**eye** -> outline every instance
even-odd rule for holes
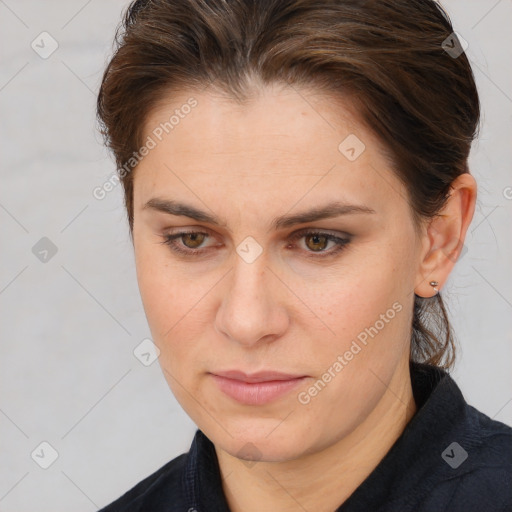
[[[204,241],[208,235],[204,233],[192,232],[193,233],[180,234],[182,240],[187,248],[194,249],[198,248]]]
[[[292,235],[290,239],[293,242],[304,238],[305,251],[310,253],[306,257],[320,258],[332,256],[336,255],[346,247],[350,243],[351,239],[348,235],[345,238],[337,236],[327,232],[317,231],[306,231],[302,230]],[[327,250],[329,242],[333,244],[329,250]]]
[[[305,247],[304,252],[309,253],[306,257],[320,258],[333,256],[343,250],[351,242],[351,237],[348,235],[344,238],[332,234],[327,232],[317,231],[308,231],[302,230],[291,235],[289,242],[295,242],[303,238],[305,241]],[[200,256],[209,251],[209,248],[201,247],[206,240],[211,237],[208,233],[196,231],[184,231],[171,234],[166,234],[162,235],[164,239],[162,243],[168,245],[173,252],[188,256]],[[293,243],[286,248],[295,247]],[[327,250],[330,242],[332,244],[329,250]]]
[[[174,252],[185,255],[190,255],[194,256],[202,254],[207,251],[204,248],[197,250],[204,241],[209,238],[209,234],[204,232],[192,232],[178,232],[174,234],[167,234],[163,235],[164,241],[162,242],[170,247]],[[178,239],[181,239],[182,245],[178,244]]]

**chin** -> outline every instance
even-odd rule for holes
[[[199,427],[218,449],[222,450],[239,459],[256,462],[281,462],[296,459],[312,448],[309,444],[314,440],[306,433],[310,430],[302,422],[283,422],[279,418],[248,418],[234,422],[226,421],[223,425],[224,429],[216,425],[212,428],[211,423],[203,429],[200,425]]]
[[[226,442],[215,443],[217,447],[227,452],[232,456],[250,463],[261,462],[283,462],[296,459],[303,455],[305,447],[303,444],[288,438],[285,443],[278,439],[269,439],[264,436],[257,438],[252,438],[245,436],[241,438],[231,439],[222,439]]]

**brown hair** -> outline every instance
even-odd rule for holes
[[[416,225],[439,214],[450,192],[450,185],[457,176],[468,172],[467,161],[472,141],[477,133],[480,115],[479,99],[471,67],[465,53],[457,55],[446,50],[458,46],[449,17],[439,4],[430,0],[138,0],[131,3],[116,34],[116,50],[104,73],[97,103],[97,114],[103,134],[120,170],[143,143],[143,131],[148,114],[164,96],[177,89],[198,90],[214,82],[215,89],[238,101],[248,98],[255,78],[264,84],[280,83],[314,88],[336,97],[351,98],[363,123],[378,136],[391,155],[394,170],[408,190],[408,198]],[[415,295],[412,329],[411,360],[450,368],[454,359],[454,338],[441,294],[427,299]],[[120,174],[131,232],[133,226],[133,172],[124,172]]]

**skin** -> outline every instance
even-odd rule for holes
[[[133,234],[138,282],[153,340],[160,350],[160,363],[169,385],[184,410],[215,445],[228,504],[233,512],[314,510],[329,512],[341,505],[379,463],[416,411],[409,373],[410,339],[414,293],[426,297],[436,294],[429,282],[436,279],[441,289],[455,263],[474,212],[477,185],[469,174],[454,181],[452,195],[440,216],[415,230],[406,190],[393,173],[380,142],[358,120],[348,104],[302,89],[264,86],[256,89],[251,101],[241,105],[213,91],[201,92],[182,91],[169,96],[147,117],[146,136],[193,95],[198,105],[139,163],[134,176],[134,221]],[[266,405],[242,405],[225,395],[214,383],[210,372],[237,369],[250,373],[271,370],[308,376],[303,386]],[[307,405],[299,402],[298,393],[310,389],[368,326],[373,326],[395,303],[402,307]],[[274,218],[325,206],[332,201],[363,205],[376,213],[353,213],[277,229],[270,226]],[[145,205],[154,198],[184,202],[221,219],[221,226],[165,213]],[[184,250],[206,250],[202,256],[179,255],[163,242],[166,235],[184,230],[208,233],[203,239],[179,238],[174,242]],[[306,235],[291,242],[291,235],[308,228],[351,239],[338,254],[334,254],[335,243]],[[350,134],[354,134],[367,146],[360,156],[351,162],[337,147]],[[252,263],[247,263],[235,249],[250,235],[263,251]],[[322,259],[317,252],[333,253]]]

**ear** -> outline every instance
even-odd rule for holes
[[[468,172],[457,177],[451,185],[450,194],[442,211],[429,222],[422,239],[422,249],[420,263],[416,279],[415,294],[421,297],[430,297],[436,295],[446,281],[456,262],[464,246],[464,242],[467,230],[473,217],[476,202],[477,188],[475,179]],[[439,285],[432,285],[431,282],[437,282]]]

